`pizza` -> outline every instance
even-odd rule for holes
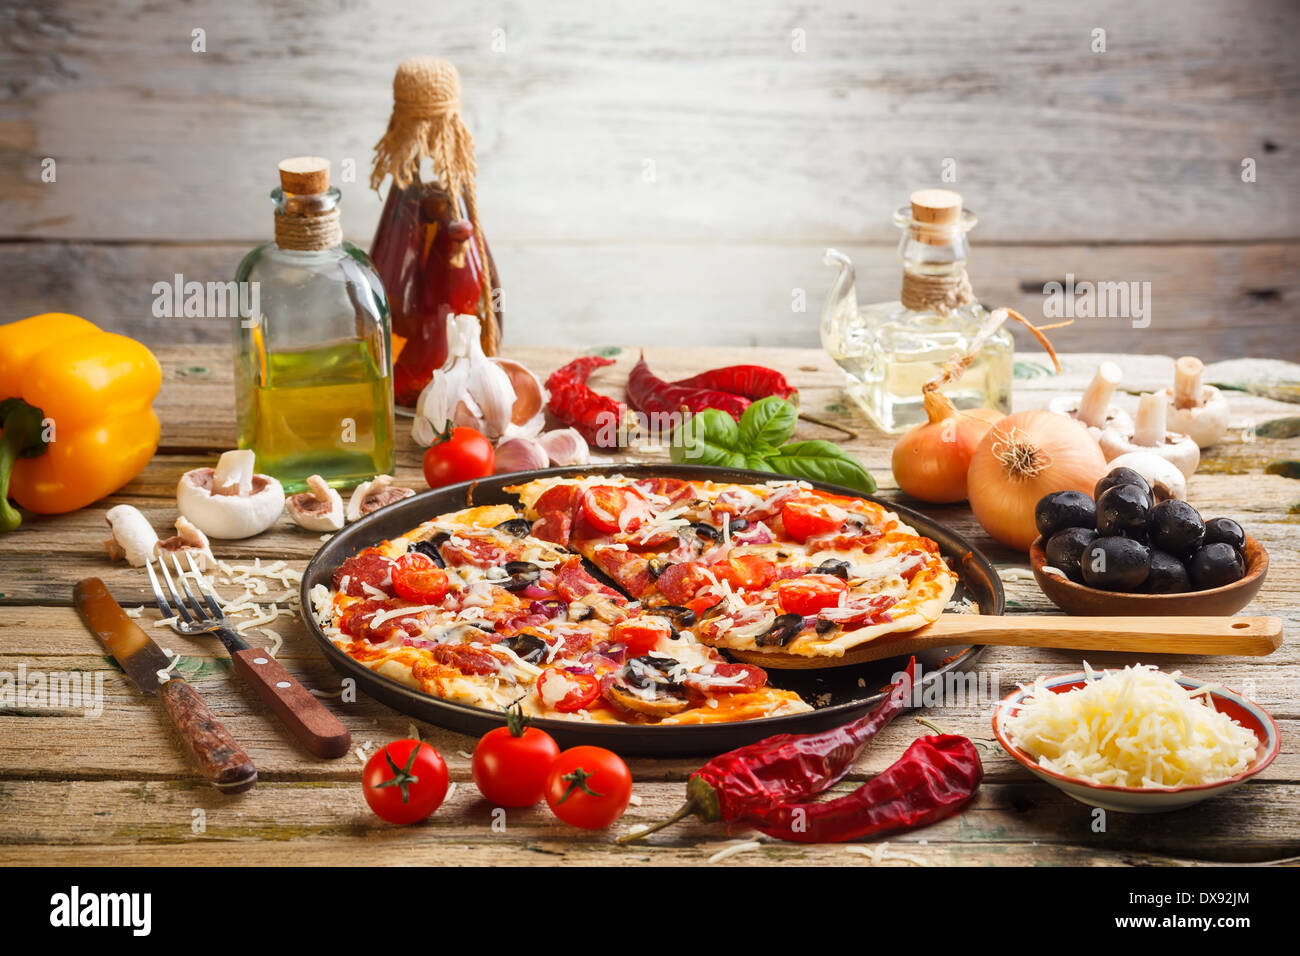
[[[391,679],[444,699],[500,711],[517,704],[527,715],[609,723],[680,725],[726,722],[800,713],[812,708],[794,692],[772,687],[763,668],[727,659],[726,649],[832,657],[888,632],[915,629],[935,619],[952,597],[956,579],[934,545],[877,503],[818,492],[803,482],[775,481],[752,485],[614,475],[545,478],[506,488],[519,503],[472,507],[436,517],[347,559],[311,594],[316,620],[331,641],[354,660]]]

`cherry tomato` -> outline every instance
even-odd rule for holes
[[[562,713],[572,713],[585,709],[597,700],[600,695],[599,680],[592,674],[575,674],[557,667],[545,668],[535,681],[535,688],[539,696],[546,705]]]
[[[405,739],[387,744],[368,759],[363,772],[363,793],[370,808],[383,819],[391,823],[408,824],[423,820],[436,811],[445,798],[449,781],[447,768],[439,752],[429,744],[417,740]]]
[[[697,619],[701,617],[705,611],[719,603],[722,599],[721,595],[712,594],[697,598],[687,602],[685,606],[689,609],[696,615]]]
[[[417,604],[435,604],[441,601],[449,589],[449,578],[445,571],[439,568],[429,556],[420,552],[410,552],[396,559],[391,571],[391,578],[394,589],[401,598]]]
[[[548,805],[560,820],[583,829],[601,829],[609,826],[622,816],[630,800],[632,789],[632,777],[625,762],[610,750],[592,746],[578,746],[562,752],[553,764],[548,776],[546,797]]]
[[[495,468],[495,452],[492,445],[484,435],[474,429],[462,427],[449,428],[448,432],[440,433],[438,440],[424,453],[423,466],[425,479],[431,488],[439,487],[492,475]]]
[[[630,618],[615,624],[611,632],[611,639],[626,645],[629,656],[641,656],[657,648],[660,641],[671,638],[672,628],[663,618]]]
[[[711,570],[719,580],[727,580],[733,589],[762,590],[775,579],[777,571],[775,564],[758,555],[743,554],[731,557],[711,565]]]
[[[816,496],[801,496],[786,503],[782,509],[782,518],[785,531],[792,539],[802,542],[812,536],[835,531],[842,525],[844,518],[842,509],[832,502]]]
[[[623,531],[633,531],[640,527],[643,517],[638,506],[642,504],[637,493],[629,494],[628,490],[612,486],[597,485],[585,490],[582,499],[582,511],[587,523],[597,530],[608,533]],[[626,528],[620,526],[621,515],[630,508],[638,509],[627,520]]]
[[[840,595],[847,590],[847,582],[833,575],[817,574],[809,574],[802,577],[781,581],[777,586],[778,599],[781,606],[785,611],[806,616],[813,615],[824,608],[838,605]]]
[[[530,726],[516,704],[507,711],[507,727],[496,728],[482,737],[475,748],[472,759],[472,778],[483,796],[491,802],[501,807],[526,807],[534,805],[544,797],[550,768],[560,753],[559,747],[549,734]]]

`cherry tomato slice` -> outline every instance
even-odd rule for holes
[[[631,504],[631,497],[625,489],[612,486],[598,485],[587,489],[583,495],[582,502],[583,515],[589,525],[602,532],[613,533],[623,530],[630,531],[636,530],[641,525],[641,516],[634,514],[629,519],[626,528],[620,528],[620,516]]]
[[[787,534],[796,541],[802,542],[813,536],[832,532],[840,528],[844,519],[843,509],[834,503],[815,496],[801,496],[786,503],[782,509],[782,519],[784,528]]]
[[[777,570],[775,564],[757,555],[743,554],[733,556],[712,565],[710,569],[720,581],[725,579],[736,590],[742,589],[751,591],[763,589],[776,578]]]
[[[697,619],[701,617],[705,611],[719,603],[722,599],[722,595],[710,594],[688,601],[685,606],[689,609],[696,615]]]
[[[536,680],[535,689],[544,704],[562,713],[573,713],[587,708],[599,698],[600,688],[598,679],[592,674],[575,674],[557,667],[551,667],[543,670]]]
[[[824,608],[837,605],[841,594],[846,591],[848,586],[845,581],[833,575],[811,574],[780,582],[777,586],[778,600],[784,611],[805,616],[813,615]]]
[[[661,640],[671,639],[671,626],[662,619],[631,618],[615,624],[611,632],[611,639],[626,644],[628,656],[642,656],[657,648]]]
[[[391,577],[394,589],[401,598],[419,604],[435,604],[442,600],[449,588],[449,580],[446,572],[438,567],[429,556],[419,552],[410,552],[397,559],[392,568]]]

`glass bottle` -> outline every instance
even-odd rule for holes
[[[897,252],[904,268],[900,299],[858,307],[852,262],[836,250],[828,250],[826,262],[841,267],[822,314],[821,335],[823,346],[846,374],[848,393],[880,429],[888,433],[899,433],[927,420],[921,386],[939,376],[945,362],[966,355],[990,314],[973,298],[965,270],[969,249],[966,233],[976,224],[975,214],[963,209],[960,195],[946,190],[921,190],[912,195],[910,204],[895,211],[893,221],[903,232]],[[961,378],[941,389],[958,408],[986,407],[1009,413],[1015,343],[1005,326],[988,337]]]
[[[394,415],[388,306],[382,285],[366,253],[342,239],[339,217],[340,190],[329,185],[329,160],[303,156],[279,164],[281,187],[270,193],[275,205],[275,240],[256,247],[240,262],[235,279],[250,286],[245,300],[254,304],[234,324],[238,446],[255,451],[259,470],[278,478],[289,493],[305,490],[307,477],[318,473],[333,487],[348,487],[379,474],[390,474],[394,466]]]

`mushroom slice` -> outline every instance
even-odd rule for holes
[[[307,480],[309,490],[289,497],[286,503],[289,514],[293,521],[305,529],[315,531],[338,531],[344,526],[345,518],[343,502],[340,494],[328,485],[320,475],[312,475]]]
[[[1214,445],[1227,430],[1229,409],[1227,400],[1216,387],[1202,384],[1204,365],[1197,357],[1183,356],[1175,362],[1175,380],[1173,388],[1161,391],[1169,399],[1168,426],[1175,431],[1185,433],[1202,449]]]
[[[1185,478],[1190,478],[1199,464],[1200,455],[1198,445],[1185,434],[1168,431],[1166,424],[1168,397],[1161,393],[1144,393],[1140,399],[1135,431],[1132,436],[1125,436],[1114,428],[1104,429],[1097,440],[1108,462],[1122,455],[1140,452],[1154,453],[1175,465]]]
[[[108,510],[104,516],[112,531],[112,537],[103,542],[111,560],[126,559],[131,567],[142,567],[153,557],[158,540],[157,534],[142,513],[131,505],[118,505]]]
[[[216,560],[210,548],[209,540],[199,528],[182,515],[175,521],[176,535],[157,543],[156,550],[159,557],[188,552],[192,554],[200,571],[206,571],[216,566]]]
[[[208,537],[223,539],[242,539],[259,533],[270,527],[283,511],[285,498],[281,483],[269,475],[255,474],[253,452],[246,450],[223,452],[215,469],[210,467],[196,469],[186,472],[177,485],[177,500],[180,513]]]
[[[1122,377],[1122,371],[1116,363],[1103,360],[1086,390],[1080,398],[1066,395],[1055,398],[1049,404],[1049,410],[1083,422],[1095,440],[1103,429],[1111,428],[1124,435],[1132,435],[1135,426],[1130,416],[1119,407],[1111,404],[1111,398]]]
[[[618,674],[605,679],[602,690],[607,699],[625,710],[654,717],[664,717],[679,713],[689,707],[689,702],[684,695],[680,677],[683,670],[682,665],[673,658],[645,655],[629,659]]]
[[[356,487],[348,503],[346,515],[348,521],[354,521],[375,511],[415,494],[414,490],[392,485],[392,476],[378,475],[371,481],[362,483]]]

